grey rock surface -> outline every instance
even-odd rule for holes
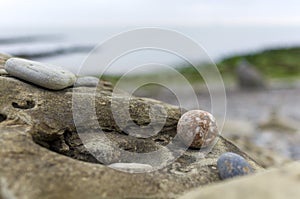
[[[74,87],[97,87],[98,84],[100,80],[98,80],[100,79],[95,77],[89,76],[85,76],[83,77],[78,77],[74,85]]]
[[[11,59],[11,56],[9,55],[4,54],[0,54],[0,69],[4,69],[5,63],[10,57]]]
[[[4,94],[0,96],[0,113],[6,116],[1,119],[0,126],[0,178],[4,179],[10,192],[18,198],[28,198],[32,199],[47,198],[79,198],[175,198],[178,194],[197,186],[220,181],[216,165],[217,158],[226,151],[232,151],[241,155],[258,171],[262,168],[245,154],[229,142],[221,137],[211,152],[203,159],[198,159],[199,152],[195,150],[188,150],[176,161],[162,169],[149,173],[136,174],[126,173],[107,167],[90,154],[83,144],[76,131],[72,118],[71,102],[72,98],[71,89],[56,92],[44,90],[10,77],[0,77],[0,92]],[[175,106],[163,105],[170,108],[168,121],[169,126],[164,129],[155,137],[141,139],[122,134],[114,125],[102,104],[106,96],[98,96],[96,103],[99,108],[98,113],[99,122],[109,130],[104,134],[117,146],[125,150],[135,152],[149,152],[155,150],[171,140],[176,130],[176,124],[180,116],[180,112]],[[138,111],[132,116],[140,122],[146,121],[144,105],[150,103],[144,98],[142,103],[133,105],[133,110]],[[94,130],[89,129],[85,132],[93,138]],[[113,157],[119,155],[112,152]],[[168,154],[161,158],[169,158]],[[139,106],[139,112],[135,107]],[[95,151],[99,150],[96,146]]]
[[[75,82],[76,78],[74,74],[59,67],[52,65],[37,62],[19,58],[9,58],[5,64],[5,68],[9,75],[13,76],[32,83],[42,87],[54,90],[60,90],[72,86]]]
[[[176,127],[181,114],[181,108],[151,99],[132,97],[129,107],[132,119],[139,125],[145,125],[149,123],[149,105],[158,104],[167,112],[166,124],[163,129],[155,136],[147,138],[137,138],[123,133],[115,123],[110,111],[111,93],[111,87],[106,84],[99,84],[96,96],[89,96],[90,88],[84,87],[72,88],[56,91],[47,90],[9,76],[0,76],[0,83],[0,183],[0,198],[6,198],[7,194],[16,198],[40,199],[41,198],[49,199],[114,198],[174,198],[186,191],[199,186],[220,181],[216,166],[217,158],[222,154],[229,151],[239,154],[245,158],[257,172],[262,169],[256,162],[228,141],[221,136],[211,152],[203,158],[199,158],[199,150],[188,150],[174,162],[161,169],[148,173],[134,173],[122,172],[105,166],[104,162],[98,161],[84,145],[83,140],[90,144],[94,152],[104,159],[108,158],[109,162],[120,155],[116,153],[101,155],[98,144],[94,144],[99,133],[96,128],[83,129],[86,140],[81,139],[77,129],[85,126],[92,120],[86,112],[82,111],[83,122],[75,126],[73,118],[72,102],[74,90],[83,103],[92,98],[95,104],[97,120],[100,126],[105,130],[102,135],[108,137],[111,143],[100,143],[106,145],[107,149],[117,147],[125,151],[137,153],[147,153],[163,147],[170,142],[176,133]],[[165,159],[170,158],[174,154],[165,152],[160,158]],[[115,159],[123,164],[128,158],[121,153],[121,159]],[[87,109],[91,104],[82,103],[82,110]],[[119,106],[124,106],[120,100]],[[121,93],[119,97],[125,97]]]
[[[300,196],[300,192],[299,188],[300,182],[299,178],[300,174],[300,162],[294,162],[277,169],[273,169],[250,176],[237,178],[210,186],[203,187],[199,187],[183,195],[180,199],[197,199],[201,198],[210,199],[241,199],[239,198],[248,199],[281,199],[285,198],[294,199],[298,199]]]

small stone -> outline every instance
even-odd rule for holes
[[[97,87],[97,86],[99,82],[99,78],[94,77],[90,76],[87,76],[83,77],[78,77],[74,85],[74,87]]]
[[[7,71],[4,69],[0,69],[0,76],[3,75],[8,75]]]
[[[98,136],[93,139],[94,140],[89,141],[85,141],[84,146],[93,157],[97,159],[100,163],[107,165],[117,162],[118,162],[121,157],[121,154],[119,150],[114,146],[108,142],[106,142],[106,140]],[[80,137],[84,139],[86,138],[82,137]]]
[[[236,176],[240,176],[247,175],[253,173],[253,169],[245,159],[241,156],[237,154],[231,152],[227,152],[227,153],[222,154],[219,158],[217,162],[217,167],[219,171],[220,178],[223,179],[231,178]]]
[[[180,119],[179,120],[177,127],[177,132],[179,136],[179,137],[183,142],[183,143],[191,148],[199,149],[203,147],[204,148],[210,146],[213,142],[214,144],[215,139],[219,134],[217,127],[215,118],[209,113],[205,111],[199,110],[191,110],[182,115]]]
[[[152,166],[147,164],[133,163],[115,163],[108,166],[111,168],[112,168],[126,172],[130,172],[139,173],[151,171],[153,168]]]
[[[75,83],[76,77],[74,74],[59,67],[47,64],[37,62],[19,58],[9,58],[5,64],[5,68],[8,74],[18,78],[32,83],[42,87],[54,90],[60,90],[71,86]]]

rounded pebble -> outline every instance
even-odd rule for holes
[[[40,86],[46,88],[54,90],[60,90],[71,86],[75,83],[76,77],[74,74],[59,67],[51,65],[28,60],[19,58],[9,58],[5,64],[5,68],[9,75],[13,76]]]
[[[199,149],[203,147],[204,148],[210,146],[213,142],[214,144],[215,139],[219,134],[217,127],[215,118],[209,113],[205,111],[199,110],[191,110],[182,115],[178,122],[177,128],[177,132],[179,136],[179,137],[183,142],[183,143],[191,148]]]
[[[99,78],[94,77],[90,76],[86,76],[82,77],[78,77],[74,85],[74,87],[97,87],[97,86],[99,82]]]
[[[217,162],[217,167],[219,171],[220,178],[223,179],[231,178],[236,176],[240,176],[247,175],[251,173],[253,173],[253,169],[245,159],[241,156],[237,154],[231,152],[227,152],[227,153],[222,154],[219,158]]]

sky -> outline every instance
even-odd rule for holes
[[[162,26],[166,25],[170,26],[188,26],[211,25],[281,25],[296,26],[300,25],[300,0],[200,0],[51,0],[0,0],[0,25],[2,26],[84,26],[103,25],[118,26],[122,25],[135,26]]]

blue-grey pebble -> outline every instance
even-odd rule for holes
[[[217,162],[217,166],[219,173],[220,178],[223,179],[231,178],[236,176],[240,176],[247,175],[251,173],[253,173],[253,169],[249,163],[241,156],[237,154],[231,152],[227,152],[227,153],[222,154],[219,158]]]
[[[33,61],[19,58],[11,58],[6,61],[5,65],[5,69],[8,73],[10,75],[26,81],[30,82],[39,86],[53,90],[60,90],[72,86],[76,80],[76,76],[72,73],[60,67]]]

